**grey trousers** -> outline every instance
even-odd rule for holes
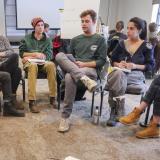
[[[79,81],[82,76],[86,75],[92,79],[96,80],[97,78],[97,73],[95,68],[87,68],[89,67],[80,68],[72,61],[67,57],[67,55],[61,52],[56,55],[56,60],[58,64],[61,68],[66,74],[65,75],[65,90],[64,103],[62,115],[63,118],[69,118],[72,111],[74,101],[76,93],[77,86],[77,82]]]
[[[108,83],[109,95],[108,100],[110,107],[115,106],[115,102],[113,101],[113,97],[116,97],[125,95],[126,90],[129,88],[135,93],[139,92],[139,90],[143,90],[144,91],[146,90],[146,86],[144,82],[145,80],[145,78],[143,72],[139,71],[133,71],[130,73],[126,73],[120,70],[115,70],[109,74],[107,79]]]

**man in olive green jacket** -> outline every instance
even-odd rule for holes
[[[41,70],[46,72],[48,81],[49,88],[50,104],[55,108],[57,107],[56,100],[57,93],[56,72],[56,68],[53,62],[49,61],[52,59],[52,44],[50,39],[46,37],[45,33],[44,32],[44,21],[39,17],[37,17],[33,19],[31,23],[34,28],[34,31],[30,34],[26,36],[25,37],[21,42],[19,49],[21,58],[24,65],[24,69],[28,72],[28,93],[29,105],[31,112],[35,113],[39,113],[39,110],[36,105],[36,82],[38,70]]]

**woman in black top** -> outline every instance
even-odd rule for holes
[[[124,115],[124,108],[125,100],[124,96],[126,91],[132,88],[133,93],[139,93],[140,91],[144,91],[146,87],[144,83],[145,79],[144,74],[145,71],[152,70],[154,63],[152,53],[152,45],[145,41],[140,37],[143,32],[143,36],[146,27],[144,22],[145,21],[137,17],[134,17],[129,21],[127,29],[127,36],[128,36],[127,40],[120,41],[119,43],[113,51],[111,58],[111,62],[114,69],[108,76],[109,99],[108,100],[109,104],[111,108],[111,112],[109,120],[107,121],[107,125],[111,126],[115,126],[120,116]]]

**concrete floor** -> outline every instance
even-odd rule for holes
[[[64,160],[68,156],[72,156],[81,160],[159,160],[160,152],[160,139],[149,139],[143,140],[135,138],[135,132],[141,129],[139,125],[127,126],[119,124],[115,127],[112,128],[105,125],[106,121],[109,117],[109,107],[107,101],[108,95],[105,96],[104,100],[103,113],[98,126],[92,125],[92,119],[90,116],[91,94],[87,92],[85,96],[88,97],[86,101],[75,102],[73,113],[71,117],[71,128],[70,132],[63,134],[56,131],[59,123],[60,113],[56,110],[50,108],[48,99],[47,80],[38,80],[37,87],[37,100],[42,113],[38,114],[33,114],[28,111],[28,104],[26,101],[24,104],[26,108],[26,118],[6,117],[0,117],[0,160]],[[126,108],[127,112],[131,111],[135,105],[139,103],[140,96],[131,95],[127,95],[126,100]],[[18,100],[22,100],[21,85],[18,91]],[[99,97],[97,94],[96,99],[96,105],[98,105]],[[151,81],[147,81],[148,85]]]

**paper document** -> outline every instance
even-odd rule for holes
[[[43,63],[44,65],[45,61],[44,59],[28,59],[29,62],[39,63],[38,64],[40,63],[41,65]]]
[[[130,73],[132,71],[129,69],[116,67],[112,67],[114,71],[115,70],[120,70],[127,73]]]
[[[67,157],[63,160],[81,160],[70,156]]]

